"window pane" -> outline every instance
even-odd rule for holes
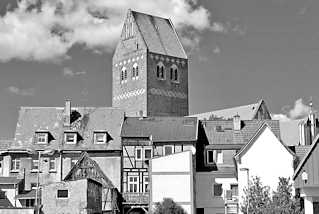
[[[214,155],[213,151],[207,151],[208,159],[208,163],[214,163]]]
[[[152,158],[152,150],[150,149],[145,149],[144,152],[145,159],[149,159]]]
[[[165,155],[169,155],[173,153],[173,148],[170,146],[166,146],[164,147],[165,151]]]
[[[238,196],[238,185],[236,184],[232,185],[231,186],[232,196]]]
[[[106,141],[106,133],[95,133],[95,143],[105,143]]]
[[[136,159],[141,159],[142,158],[141,149],[136,149]]]
[[[39,160],[32,160],[32,170],[38,170],[39,168]]]
[[[222,184],[214,184],[214,196],[221,196],[223,191],[222,186]]]
[[[52,159],[51,157],[50,162],[49,170],[55,170],[56,168],[56,161],[53,157]]]
[[[60,198],[68,198],[68,190],[57,190],[57,197]]]

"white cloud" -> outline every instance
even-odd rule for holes
[[[76,76],[85,75],[86,73],[86,71],[75,71],[68,67],[64,67],[62,71],[63,75],[67,77],[72,77]]]
[[[284,113],[277,114],[273,114],[272,117],[273,119],[283,121],[296,120],[304,118],[308,116],[311,110],[311,107],[303,103],[303,102],[302,98],[296,100],[293,107],[289,106],[285,106],[283,109]]]
[[[273,120],[286,121],[290,121],[291,120],[287,115],[283,114],[273,114],[271,115]]]
[[[65,58],[69,49],[75,44],[82,44],[89,49],[109,51],[113,49],[119,37],[125,15],[129,7],[135,10],[165,17],[171,18],[175,26],[179,29],[190,27],[200,32],[212,28],[209,20],[210,12],[195,1],[183,0],[139,0],[138,2],[129,0],[96,0],[92,1],[82,0],[20,0],[16,9],[12,9],[0,18],[0,61],[7,61],[14,59],[44,61],[48,61]]]
[[[19,88],[15,86],[11,86],[7,88],[6,87],[6,91],[12,94],[23,96],[33,96],[35,94],[35,90],[34,88],[22,89]]]

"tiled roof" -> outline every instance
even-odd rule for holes
[[[157,53],[165,55],[173,56],[186,59],[187,56],[180,42],[177,34],[169,18],[168,19],[151,15],[134,11],[132,11],[135,20],[139,30],[145,42],[147,47],[150,52]]]
[[[23,179],[19,179],[16,177],[7,177],[1,176],[0,179],[0,185],[3,184],[17,184]]]
[[[122,123],[124,118],[124,112],[116,108],[106,107],[73,107],[71,111],[75,110],[81,115],[72,123],[70,128],[63,127],[63,122],[64,118],[63,116],[64,108],[60,107],[21,107],[17,124],[14,143],[11,145],[10,149],[51,149],[74,150],[121,150],[121,140],[120,136]],[[70,129],[79,133],[83,140],[74,145],[65,145],[63,142],[64,138],[63,133]],[[49,131],[54,139],[50,141],[48,145],[40,145],[34,143],[35,131]],[[94,131],[107,131],[112,138],[107,144],[93,144],[93,135]]]
[[[204,119],[208,120],[212,114],[213,115],[216,117],[220,117],[222,119],[232,119],[235,115],[239,115],[242,120],[250,120],[254,119],[254,117],[258,108],[262,101],[261,99],[258,103],[254,103],[254,104],[240,106],[229,108],[213,111],[203,113],[192,115],[190,116],[195,117],[197,117],[202,120]]]
[[[0,207],[3,208],[9,208],[13,207],[13,206],[7,197],[3,199],[0,199]]]
[[[295,146],[295,153],[296,155],[300,160],[304,157],[311,147],[311,145],[306,145],[302,146]]]
[[[210,144],[243,144],[247,143],[260,127],[265,123],[267,123],[275,135],[280,139],[279,121],[275,120],[242,120],[242,126],[241,130],[237,131],[233,131],[233,120],[208,120],[206,121],[202,121],[208,139]]]
[[[148,137],[152,136],[153,142],[181,141],[197,141],[197,130],[198,126],[197,122],[197,118],[185,117],[148,117],[144,118],[134,117],[126,118],[123,124],[121,136],[124,137]]]
[[[294,120],[284,121],[280,121],[280,124],[281,138],[284,143],[289,146],[296,145],[300,144],[299,143],[299,123],[303,122],[305,120],[303,119],[299,120]]]

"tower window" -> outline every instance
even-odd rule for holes
[[[179,80],[178,69],[176,65],[175,64],[171,66],[170,71],[170,80],[174,82],[179,82]]]
[[[132,79],[134,80],[138,79],[139,73],[138,66],[136,62],[133,66],[132,71]]]
[[[127,71],[126,67],[123,67],[121,71],[120,77],[121,83],[121,84],[127,82]]]
[[[165,70],[164,66],[162,62],[159,62],[157,65],[156,70],[156,74],[157,78],[161,80],[165,80]]]

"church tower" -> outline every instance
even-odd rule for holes
[[[134,11],[128,10],[124,23],[119,42],[113,56],[112,70],[113,76],[112,106],[124,109],[127,116],[184,116],[188,115],[188,59],[176,32],[171,20]]]

